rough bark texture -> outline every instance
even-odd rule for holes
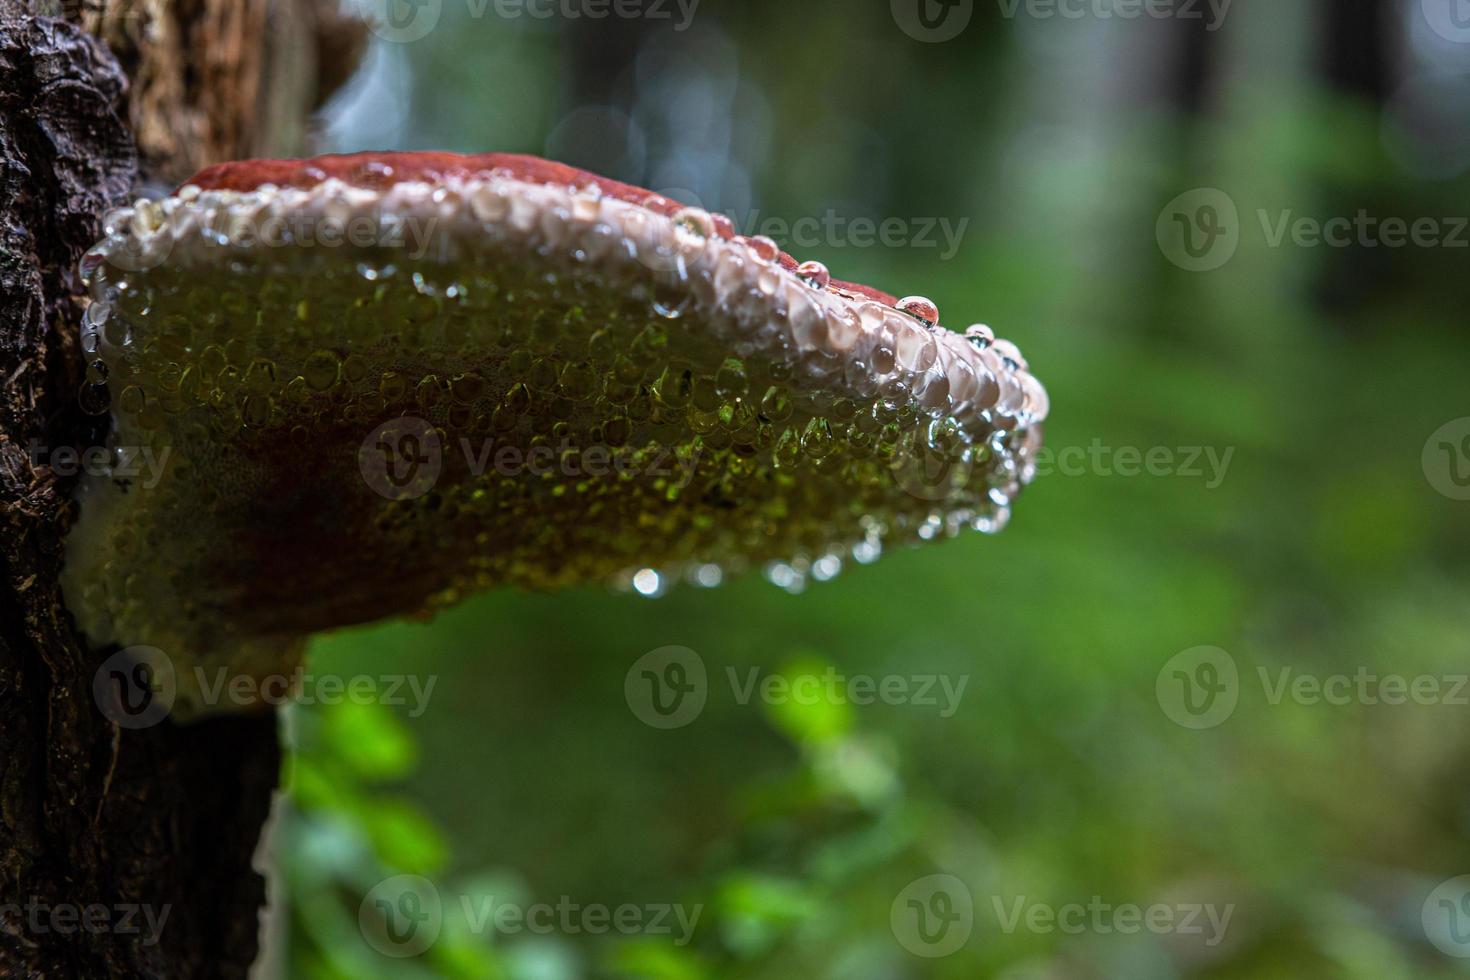
[[[133,143],[117,111],[124,79],[104,47],[61,21],[6,12],[0,14],[0,375],[5,381],[0,403],[0,975],[35,977],[242,976],[254,955],[263,884],[249,866],[279,767],[273,717],[218,721],[186,730],[167,724],[140,731],[120,731],[99,711],[92,697],[92,677],[101,659],[75,637],[57,586],[72,482],[51,472],[43,447],[82,446],[99,437],[95,421],[78,411],[77,258],[97,235],[98,215],[127,196],[137,177]],[[147,906],[168,917],[156,944],[122,920],[127,906]],[[92,933],[79,918],[98,905],[107,907],[105,930]]]
[[[264,883],[250,866],[280,767],[274,716],[231,717],[180,728],[168,722],[141,730],[118,729],[92,698],[94,673],[109,651],[90,651],[75,633],[57,584],[74,480],[51,470],[52,449],[96,445],[106,422],[81,412],[76,394],[83,380],[76,327],[81,310],[76,261],[97,237],[101,216],[140,186],[138,155],[128,120],[144,123],[149,161],[165,181],[241,149],[262,119],[296,118],[289,140],[301,136],[311,100],[292,100],[261,80],[265,58],[282,57],[280,45],[247,51],[261,36],[234,32],[263,6],[255,1],[81,3],[52,0],[54,18],[25,11],[13,0],[0,0],[0,461],[0,977],[242,977],[255,957]],[[130,97],[125,69],[80,23],[102,32],[143,26],[139,11],[163,18],[183,32],[180,46],[122,45],[126,65],[146,76]],[[143,909],[166,919],[154,942]],[[322,58],[314,62],[309,87],[321,91]],[[339,43],[309,33],[314,49],[331,50]],[[289,10],[325,10],[329,4],[300,0]]]
[[[302,154],[307,149],[309,112],[350,75],[363,49],[367,33],[362,22],[345,15],[338,0],[48,0],[64,6],[81,24],[107,42],[132,82],[126,109],[148,177],[173,186],[210,163],[228,160]]]

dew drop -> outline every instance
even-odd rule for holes
[[[708,436],[716,431],[720,421],[717,412],[702,410],[691,404],[686,413],[687,421],[691,429],[700,435]],[[709,439],[705,439],[707,445],[709,443]]]
[[[559,391],[563,396],[574,399],[584,399],[593,392],[596,379],[590,367],[584,363],[574,361],[566,364],[562,369],[559,380]]]
[[[319,349],[308,356],[303,364],[302,375],[308,385],[315,390],[325,391],[337,382],[340,364],[338,357],[334,352],[324,349]]]
[[[426,409],[436,404],[440,399],[441,392],[439,379],[436,375],[430,374],[423,377],[415,388],[414,396],[417,404],[422,408]]]
[[[619,355],[615,360],[613,366],[613,377],[622,384],[631,385],[636,384],[643,380],[645,371],[643,365],[637,360],[626,355]]]
[[[765,566],[764,574],[768,581],[780,588],[792,594],[798,594],[804,591],[806,586],[806,576],[803,571],[791,564],[784,562],[772,562]]]
[[[300,406],[305,404],[310,398],[311,390],[304,377],[298,376],[287,383],[283,392],[283,399],[287,405]]]
[[[992,505],[972,519],[970,527],[983,534],[996,534],[1003,530],[1010,518],[1010,508],[1006,506],[996,506]]]
[[[244,401],[241,407],[241,414],[245,424],[253,428],[262,428],[269,422],[273,409],[273,403],[269,396],[260,394],[250,394]]]
[[[721,397],[714,379],[707,376],[700,376],[693,379],[690,391],[690,401],[698,410],[706,412],[714,412],[721,406]]]
[[[714,234],[714,225],[710,214],[702,209],[687,207],[677,212],[672,219],[674,226],[679,231],[705,240]]]
[[[759,261],[767,263],[775,262],[780,254],[779,245],[772,239],[766,236],[752,236],[744,239],[745,243],[752,251]]]
[[[805,453],[815,459],[822,459],[826,457],[832,452],[835,441],[829,424],[826,419],[818,417],[810,420],[803,432],[801,439],[801,447]]]
[[[852,546],[851,553],[854,561],[865,565],[875,563],[881,555],[882,549],[880,539],[875,535],[870,535],[862,541],[856,543]]]
[[[618,352],[618,342],[616,334],[610,329],[601,329],[594,333],[588,340],[588,353],[594,360],[601,361],[611,360]]]
[[[875,372],[881,375],[889,374],[893,371],[896,363],[896,354],[893,345],[889,342],[883,342],[875,346],[870,357],[870,362]]]
[[[157,386],[164,391],[169,392],[177,391],[182,374],[182,369],[179,364],[171,362],[160,366],[155,377]]]
[[[794,428],[787,428],[777,440],[772,453],[773,464],[778,468],[794,466],[799,457],[800,447],[800,438]]]
[[[796,271],[798,276],[804,280],[807,284],[817,289],[825,289],[831,280],[831,275],[826,265],[818,261],[808,261],[800,264]]]
[[[778,386],[772,386],[767,389],[761,401],[761,412],[764,417],[772,422],[781,423],[790,418],[792,411],[792,406],[790,396],[786,389]]]
[[[693,376],[690,370],[676,366],[667,367],[653,387],[661,403],[670,406],[682,406],[689,400],[693,389]]]
[[[184,370],[180,378],[178,393],[184,403],[191,406],[201,406],[204,401],[204,389],[200,379],[198,370],[195,366],[191,365]]]
[[[899,300],[895,308],[929,326],[935,326],[939,321],[939,312],[936,305],[926,297],[918,296],[910,296]]]
[[[839,352],[845,352],[851,349],[857,341],[861,332],[859,317],[850,309],[845,308],[838,310],[829,310],[826,315],[828,341],[831,348]]]
[[[353,354],[344,359],[342,363],[343,376],[350,382],[357,382],[362,380],[368,375],[368,365],[365,359],[359,355]]]
[[[748,389],[748,382],[743,363],[737,358],[727,358],[720,367],[715,377],[715,387],[719,396],[724,399],[730,399],[744,396]]]
[[[692,295],[683,287],[682,283],[669,283],[661,280],[654,286],[652,309],[658,316],[671,320],[681,318],[692,303]]]
[[[379,394],[388,402],[395,402],[403,398],[407,391],[407,383],[402,375],[393,371],[387,371],[379,379]]]
[[[812,563],[811,575],[814,580],[824,582],[833,579],[841,570],[841,559],[835,555],[825,555]]]
[[[468,372],[452,378],[450,387],[452,397],[460,406],[467,406],[479,399],[484,394],[485,382],[478,373]]]
[[[511,431],[516,425],[518,414],[505,405],[501,405],[492,412],[490,421],[493,431],[503,433]]]
[[[603,427],[603,437],[608,446],[618,448],[626,445],[631,433],[631,426],[627,418],[615,417],[608,420]]]
[[[146,401],[144,389],[137,385],[130,385],[123,389],[119,396],[119,407],[121,411],[131,414],[136,414],[142,410]]]
[[[257,394],[268,394],[274,387],[277,381],[277,367],[274,362],[263,358],[257,358],[251,364],[247,371],[245,381],[247,389],[251,392]]]
[[[975,348],[984,349],[994,342],[994,334],[989,326],[982,324],[974,324],[966,329],[964,336]]]
[[[574,194],[572,200],[572,216],[575,221],[585,224],[589,224],[595,221],[601,213],[601,191],[595,185],[591,185],[589,189]]]
[[[526,374],[527,383],[533,390],[544,391],[550,390],[558,382],[558,372],[556,366],[550,358],[538,358],[532,362]]]
[[[1024,370],[1029,366],[1014,343],[1003,339],[996,339],[991,345],[991,349],[1002,358],[1006,365],[1013,370],[1019,368]]]
[[[517,383],[508,390],[502,402],[503,407],[516,414],[524,413],[530,404],[530,392],[524,383]]]
[[[662,591],[663,585],[662,579],[658,572],[650,568],[643,568],[636,572],[632,579],[632,584],[635,591],[646,597],[656,596]]]

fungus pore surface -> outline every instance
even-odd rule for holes
[[[293,666],[310,632],[400,614],[433,612],[476,590],[509,585],[541,590],[603,581],[651,595],[680,579],[708,586],[752,566],[790,590],[897,545],[1004,527],[1013,499],[1032,476],[1048,399],[1016,348],[977,325],[962,333],[940,327],[933,304],[831,279],[819,263],[799,264],[768,240],[736,235],[727,219],[554,163],[509,155],[376,154],[297,161],[254,161],[209,168],[164,201],[143,201],[114,215],[83,266],[92,298],[82,333],[89,373],[80,397],[89,412],[112,415],[107,462],[84,479],[63,582],[69,606],[92,643],[156,646],[179,668],[177,702],[183,714],[202,707],[198,681],[221,667],[260,678]]]

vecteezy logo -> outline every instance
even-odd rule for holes
[[[1421,459],[1422,467],[1428,481],[1435,490],[1448,498],[1458,500],[1470,500],[1470,417],[1463,417],[1447,423],[1434,432],[1425,443]]]
[[[417,875],[398,875],[381,882],[369,891],[359,908],[359,927],[367,943],[383,955],[400,958],[420,955],[431,947],[437,939],[442,925],[442,903],[438,892],[432,882]]]
[[[705,705],[708,693],[707,674],[702,658],[693,650],[683,646],[665,646],[646,653],[635,662],[626,674],[624,688],[625,698],[633,714],[646,724],[659,729],[673,729],[683,727],[698,717]]]
[[[414,417],[400,417],[388,421],[374,429],[359,447],[358,460],[361,473],[368,486],[383,497],[396,501],[416,498],[428,492],[436,484],[442,468],[442,444],[437,430],[427,421]]]
[[[1218,269],[1231,260],[1239,245],[1241,231],[1238,210],[1232,198],[1223,191],[1212,188],[1196,188],[1180,195],[1168,203],[1160,213],[1156,225],[1156,238],[1161,251],[1170,262],[1187,271],[1202,272]]]
[[[973,15],[973,0],[890,0],[891,11],[895,22],[907,35],[918,41],[929,43],[940,43],[954,39],[968,26]]]
[[[1233,714],[1239,699],[1239,677],[1235,662],[1229,653],[1219,647],[1199,646],[1180,652],[1170,659],[1159,672],[1156,681],[1156,695],[1161,708],[1171,720],[1183,727],[1200,730],[1219,726]]]
[[[131,646],[105,659],[94,675],[93,689],[94,699],[103,715],[120,727],[128,729],[141,729],[155,726],[169,714],[176,696],[176,677],[172,661],[162,650],[149,646]]]
[[[964,882],[952,875],[936,874],[911,882],[894,900],[890,912],[890,926],[895,937],[904,948],[915,955],[927,958],[937,958],[951,955],[963,947],[970,937],[974,922],[973,897]]]
[[[372,0],[369,10],[371,30],[384,40],[395,43],[410,43],[426,36],[437,26],[442,10],[442,0]]]
[[[1459,958],[1470,958],[1470,875],[1462,875],[1443,882],[1436,887],[1425,900],[1421,912],[1421,922],[1426,936],[1435,947],[1448,956]]]
[[[1428,23],[1435,33],[1447,40],[1456,43],[1470,43],[1470,0],[1421,0],[1422,10]]]
[[[1449,479],[1456,488],[1470,488],[1470,472],[1466,472],[1464,468],[1470,461],[1470,436],[1466,436],[1456,441],[1443,439],[1436,444],[1446,457]]]

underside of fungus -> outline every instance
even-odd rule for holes
[[[376,154],[297,161],[254,161],[209,168],[164,201],[142,201],[110,218],[107,236],[85,260],[92,301],[84,326],[89,410],[111,414],[110,467],[85,479],[63,580],[70,607],[93,643],[156,646],[180,666],[264,676],[294,664],[306,635],[322,629],[441,608],[476,590],[510,585],[542,590],[603,581],[651,595],[677,579],[707,585],[752,567],[791,590],[897,545],[1001,526],[1032,470],[1048,399],[1017,350],[978,325],[961,334],[941,327],[931,304],[833,280],[818,263],[799,264],[766,239],[737,236],[727,219],[554,163],[508,155]],[[179,670],[178,707],[200,708],[190,670]]]

